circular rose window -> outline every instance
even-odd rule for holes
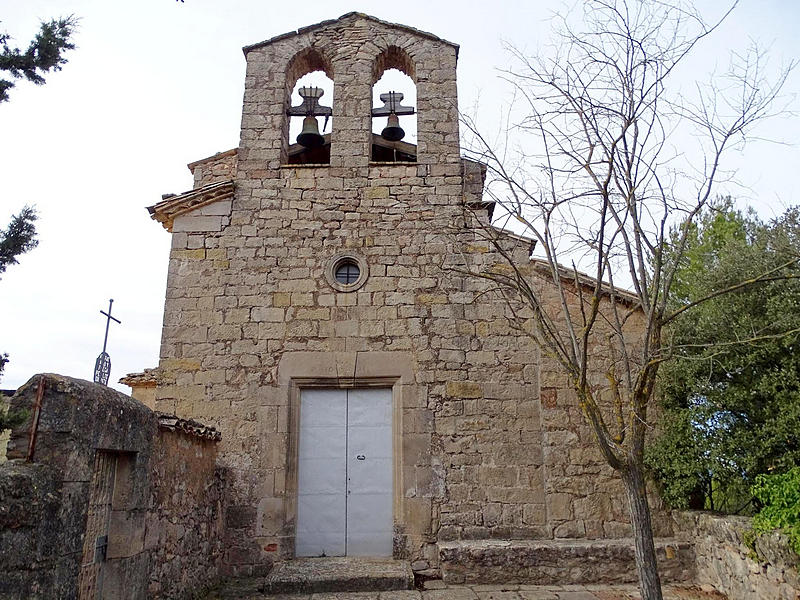
[[[358,281],[360,274],[360,269],[356,261],[349,259],[341,260],[335,269],[334,276],[337,282],[344,285],[351,285]]]
[[[330,286],[338,291],[345,292],[354,291],[358,289],[365,283],[368,274],[368,270],[366,262],[362,257],[350,254],[336,256],[329,262],[325,271],[325,277]]]

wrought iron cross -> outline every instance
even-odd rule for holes
[[[110,357],[106,351],[109,328],[111,319],[121,325],[121,321],[111,315],[113,302],[110,298],[108,312],[100,311],[101,314],[107,317],[103,349],[100,355],[97,357],[94,372],[94,382],[99,383],[103,385],[107,385],[110,374],[111,364]]]

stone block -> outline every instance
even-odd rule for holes
[[[201,260],[206,258],[206,252],[205,248],[197,248],[199,249],[185,250],[172,250],[169,256],[173,259],[182,260]]]
[[[551,520],[569,520],[573,518],[573,498],[570,494],[556,493],[552,493],[547,496],[548,515]]]
[[[416,497],[406,499],[405,503],[406,517],[409,533],[422,535],[431,533],[431,499],[427,498]]]
[[[366,199],[389,198],[389,188],[384,186],[379,187],[375,187],[367,188],[364,195]]]
[[[208,216],[182,215],[174,219],[173,224],[173,232],[218,232],[222,230],[223,226],[223,217],[219,216]]]
[[[228,199],[229,200],[223,200],[203,206],[190,214],[194,215],[211,216],[211,215],[218,216],[226,216],[230,215],[232,206],[232,200]]]
[[[240,505],[236,506],[229,506],[225,513],[225,522],[227,528],[234,529],[246,529],[255,525],[257,518],[257,509],[253,507],[245,505]]]
[[[459,350],[444,349],[439,351],[439,360],[445,362],[449,362],[461,364],[465,361],[466,355],[465,351]]]
[[[337,378],[337,368],[335,355],[332,353],[316,352],[291,352],[283,355],[279,364],[278,371],[278,377],[280,382],[284,385],[288,385],[289,380],[294,377],[306,377]]]
[[[252,321],[257,322],[283,322],[285,319],[285,311],[283,308],[261,307],[254,307],[250,313]]]
[[[539,504],[523,504],[523,523],[527,525],[544,525],[546,522],[546,512],[545,503]]]
[[[555,538],[586,538],[586,530],[584,522],[581,520],[573,520],[571,521],[567,521],[556,526],[553,533]]]
[[[405,383],[412,383],[414,379],[413,357],[408,352],[376,351],[359,352],[355,363],[355,373],[357,378],[380,377],[398,377]]]
[[[285,518],[284,509],[284,498],[266,497],[261,499],[258,506],[256,535],[265,536],[271,536],[278,535],[282,531]]]
[[[446,390],[447,396],[452,397],[465,399],[470,398],[481,398],[483,394],[482,384],[470,381],[448,381],[446,385]]]
[[[272,300],[273,306],[278,307],[287,307],[291,305],[291,294],[284,292],[276,292],[272,294]]]
[[[518,477],[518,471],[516,467],[481,467],[479,474],[479,484],[487,486],[494,486],[513,487],[517,483]]]
[[[405,464],[414,465],[425,465],[430,464],[431,452],[431,434],[405,434],[402,439],[403,451],[403,459]]]
[[[557,397],[557,392],[556,388],[542,388],[540,396],[542,407],[550,409],[555,408],[557,405],[558,400]]]
[[[227,259],[227,250],[223,248],[207,248],[206,251],[206,258],[214,260],[222,260]]]

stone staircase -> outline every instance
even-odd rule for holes
[[[325,558],[303,558],[277,563],[266,578],[252,578],[230,581],[208,596],[206,600],[225,599],[257,599],[275,595],[327,593],[376,592],[414,589],[414,576],[409,562],[390,559],[351,557],[327,557]]]

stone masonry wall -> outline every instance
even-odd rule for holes
[[[237,159],[237,149],[232,149],[227,151],[218,153],[211,157],[190,163],[188,167],[193,176],[193,188],[199,188],[206,185],[232,180],[236,175]]]
[[[21,387],[11,401],[11,408],[24,408],[29,413],[29,420],[13,431],[8,446],[9,462],[4,464],[5,493],[31,502],[31,506],[48,505],[47,517],[34,525],[9,523],[0,532],[5,541],[18,536],[25,542],[5,558],[12,562],[0,564],[0,571],[8,574],[5,580],[11,584],[5,591],[8,598],[25,597],[76,597],[86,538],[87,518],[96,449],[132,453],[145,464],[149,461],[156,422],[150,411],[124,395],[103,386],[55,375],[37,375]],[[111,519],[109,523],[109,552],[113,557],[120,549],[124,555],[108,561],[105,573],[127,591],[131,598],[141,598],[146,594],[145,569],[135,557],[136,531],[143,523],[143,509],[147,486],[147,470],[137,469],[124,478],[128,491],[123,501],[132,511],[131,518]],[[38,424],[34,426],[36,397],[40,382],[44,385]],[[36,433],[32,463],[26,463],[32,428]],[[111,529],[122,524],[126,532],[124,539],[111,535]],[[35,483],[46,469],[50,484],[41,488]],[[125,550],[111,543],[123,542]],[[34,582],[42,582],[38,587],[28,587]]]
[[[74,592],[76,580],[74,575],[78,566],[69,551],[60,551],[61,521],[68,520],[60,518],[61,488],[54,470],[44,465],[30,465],[16,461],[9,461],[0,466],[0,571],[3,575],[0,579],[0,599],[7,600],[29,598],[67,597]]]
[[[628,504],[621,478],[607,463],[596,446],[593,432],[579,405],[576,392],[559,364],[552,358],[544,358],[540,365],[543,460],[547,473],[544,494],[550,527],[554,538],[584,538],[595,539],[628,537],[632,535],[629,521]],[[603,366],[589,375],[589,379],[599,390],[608,386],[605,377],[611,359],[602,326],[600,322],[590,343],[590,352],[594,366]],[[672,536],[671,521],[661,499],[654,492],[649,495],[654,533],[659,538]],[[557,315],[558,300],[554,286],[534,275],[533,280],[538,281],[545,304],[553,307],[553,314]],[[625,330],[631,340],[641,339],[643,328],[643,318],[635,312],[627,321]],[[611,404],[597,400],[605,412],[606,423],[614,423]],[[608,300],[602,300],[601,305],[606,314],[610,314]],[[580,314],[576,301],[570,308],[572,314]],[[568,292],[566,297],[577,296]],[[653,421],[653,413],[648,417]]]
[[[696,560],[696,582],[704,584],[709,584],[732,600],[797,600],[800,596],[800,558],[789,547],[786,539],[777,533],[758,537],[755,544],[755,553],[744,543],[744,534],[752,529],[751,518],[694,511],[677,512],[673,513],[678,535],[694,544]]]
[[[30,415],[29,421],[13,431],[8,447],[9,461],[0,466],[0,584],[0,598],[80,598],[79,583],[87,591],[87,565],[97,564],[102,573],[103,599],[174,598],[188,597],[194,589],[215,582],[219,572],[222,485],[214,471],[217,442],[180,431],[164,430],[160,417],[138,402],[107,387],[56,375],[37,375],[18,390],[10,405],[27,409]],[[114,460],[112,493],[108,497],[107,528],[88,531],[97,471],[99,453]],[[107,534],[105,557],[102,561],[95,550],[96,538]],[[44,383],[37,427],[34,406],[40,382]],[[36,432],[32,461],[27,460],[32,430]]]
[[[155,408],[208,423],[223,432],[219,460],[231,473],[230,503],[225,514],[228,569],[246,574],[266,571],[273,560],[293,556],[297,490],[296,471],[298,390],[307,385],[338,387],[381,383],[392,388],[395,406],[394,555],[412,559],[417,571],[438,566],[438,540],[500,538],[608,537],[630,534],[618,498],[621,489],[609,468],[603,467],[563,380],[541,357],[528,336],[511,326],[504,307],[480,280],[463,272],[503,261],[464,219],[488,217],[464,215],[464,206],[481,202],[481,168],[460,158],[456,88],[456,46],[433,36],[356,13],[246,48],[247,66],[241,137],[234,177],[235,195],[218,227],[203,229],[201,219],[173,233]],[[406,70],[417,86],[418,151],[416,164],[369,164],[371,87],[386,67]],[[323,69],[335,83],[330,165],[286,166],[288,125],[285,112],[297,78],[314,69]],[[365,262],[370,275],[356,292],[335,291],[324,275],[333,257],[349,253]],[[528,260],[528,245],[509,237],[507,247],[521,265]],[[195,171],[197,186],[213,181]]]
[[[194,595],[218,582],[223,551],[223,498],[224,484],[223,473],[215,469],[217,442],[197,437],[178,430],[172,431],[161,428],[151,463],[151,491],[147,515],[145,548],[150,549],[149,596],[156,598],[175,598]]]

